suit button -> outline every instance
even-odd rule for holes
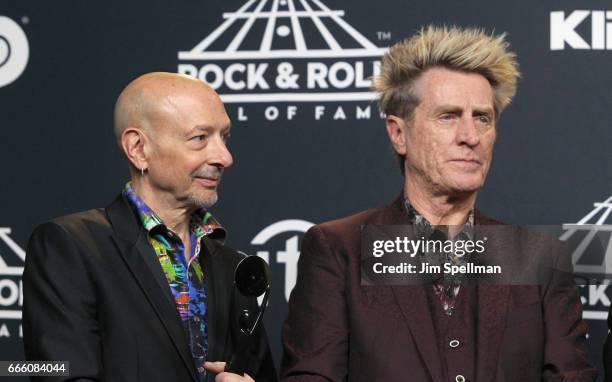
[[[466,380],[464,376],[462,375],[458,375],[455,377],[455,381],[458,382],[465,382]]]
[[[461,343],[457,340],[452,340],[449,342],[449,346],[452,348],[455,348],[459,346],[460,344]]]

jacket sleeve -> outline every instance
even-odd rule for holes
[[[349,339],[346,300],[346,266],[331,249],[320,226],[315,226],[306,233],[303,239],[300,257],[298,263],[298,276],[288,304],[289,312],[282,330],[283,346],[284,350],[281,369],[281,380],[288,381],[345,381],[348,370],[348,343]]]
[[[253,378],[256,382],[278,382],[277,370],[274,364],[265,329],[262,326],[260,341],[259,343],[257,359],[259,360],[257,367],[257,371],[253,370],[252,374]]]
[[[101,377],[101,358],[99,329],[96,316],[95,291],[85,265],[85,254],[80,251],[70,234],[62,227],[54,223],[45,223],[37,228],[32,234],[26,253],[25,267],[23,276],[24,290],[23,323],[23,336],[26,359],[33,361],[69,361],[69,377],[44,377],[32,378],[33,381],[98,381]]]
[[[543,302],[545,329],[545,352],[543,380],[547,381],[588,382],[596,380],[597,370],[589,363],[585,338],[587,331],[587,326],[582,317],[582,305],[578,289],[575,284],[569,250],[564,246],[556,250],[556,260],[549,282],[545,288]]]

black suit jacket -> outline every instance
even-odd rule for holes
[[[410,224],[401,197],[394,202],[383,208],[370,210],[342,219],[321,224],[310,229],[303,238],[298,267],[298,278],[290,297],[288,317],[283,327],[284,354],[281,369],[281,379],[288,382],[351,381],[390,381],[443,382],[443,364],[425,288],[432,285],[361,285],[361,227],[367,225],[393,225]],[[530,277],[531,285],[479,284],[474,362],[475,380],[479,382],[595,381],[596,371],[587,361],[585,341],[586,325],[581,319],[582,309],[577,289],[570,274],[555,271],[545,273],[541,283]],[[505,226],[509,230],[500,237],[489,237],[484,256],[504,259],[504,271],[537,272],[543,269],[562,270],[570,266],[559,264],[569,256],[547,256],[559,254],[558,250],[548,252],[543,249],[559,247],[560,243],[555,239],[517,227]],[[475,224],[485,227],[503,225],[476,212]]]
[[[25,353],[28,360],[70,361],[70,377],[43,379],[58,381],[72,380],[89,381],[165,381],[197,381],[195,367],[170,289],[158,259],[148,241],[147,234],[125,198],[120,195],[108,208],[87,211],[55,219],[36,228],[29,241],[23,278],[24,290],[23,325]],[[256,300],[245,300],[240,297],[232,298],[233,272],[242,255],[210,238],[204,238],[203,255],[200,260],[206,273],[209,355],[210,361],[227,361],[232,352],[229,323],[230,304],[255,304]],[[258,381],[277,380],[265,334],[262,330],[248,373]],[[210,374],[207,380],[212,381],[215,377]]]

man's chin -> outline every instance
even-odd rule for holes
[[[483,185],[482,179],[458,179],[449,187],[453,192],[455,194],[471,194],[477,192]]]
[[[188,198],[188,202],[193,206],[199,208],[203,208],[207,209],[213,206],[218,200],[218,195],[216,191],[208,195],[190,195]]]
[[[478,191],[482,186],[479,184],[477,185],[473,184],[471,185],[458,185],[453,188],[453,193],[457,195],[469,195],[474,193]]]

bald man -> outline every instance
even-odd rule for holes
[[[230,120],[218,95],[201,81],[172,73],[150,73],[137,78],[124,89],[116,102],[114,127],[117,141],[128,162],[131,178],[115,200],[106,209],[95,209],[57,218],[34,229],[28,248],[23,278],[24,290],[23,329],[26,358],[30,360],[69,361],[70,376],[38,378],[38,380],[201,382],[206,381],[276,381],[276,375],[264,331],[260,333],[248,370],[244,377],[222,371],[233,350],[228,320],[233,306],[254,306],[257,301],[231,297],[234,268],[243,256],[222,244],[226,232],[208,210],[217,200],[217,189],[224,170],[232,165],[232,157],[226,145],[230,132]]]

